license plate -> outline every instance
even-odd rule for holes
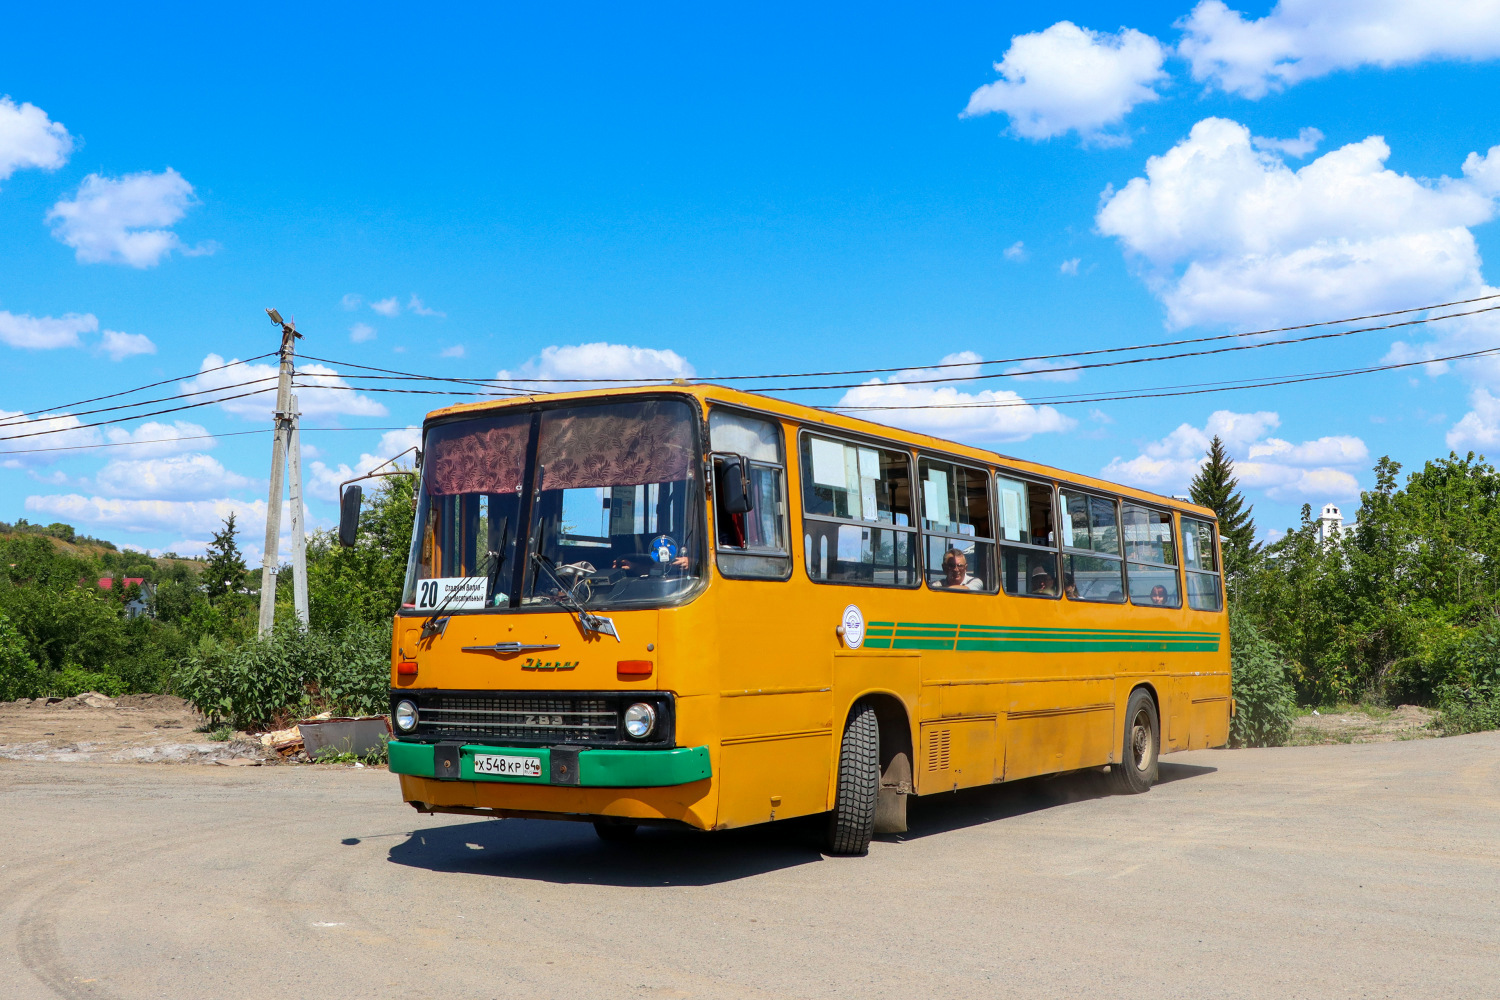
[[[523,757],[503,755],[487,755],[475,754],[472,759],[475,774],[483,775],[541,777],[541,759],[537,757]]]

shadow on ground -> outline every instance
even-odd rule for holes
[[[676,829],[642,827],[632,843],[621,845],[601,842],[590,824],[521,819],[464,821],[418,829],[390,849],[388,858],[393,863],[436,871],[574,884],[594,884],[633,887],[718,884],[824,860],[819,848],[823,817],[808,817],[736,830],[706,833]],[[909,832],[879,839],[900,842],[933,836],[1111,794],[1107,782],[1098,773],[1079,773],[931,795],[912,800],[908,814]],[[1216,768],[1161,762],[1159,782],[1168,783],[1213,773]],[[342,843],[353,846],[361,841],[351,837]]]

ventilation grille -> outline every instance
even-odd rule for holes
[[[951,762],[951,729],[928,730],[926,769],[930,772],[949,770]]]

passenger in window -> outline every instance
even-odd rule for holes
[[[1056,592],[1056,580],[1044,565],[1037,565],[1032,571],[1030,577],[1030,593],[1034,595],[1055,596]]]
[[[1074,577],[1070,572],[1064,576],[1064,592],[1067,597],[1071,599],[1079,599],[1079,594]]]
[[[1150,592],[1150,601],[1153,606],[1168,606],[1168,594],[1166,588],[1161,585],[1155,585]]]
[[[977,591],[984,590],[984,581],[968,573],[967,555],[955,548],[949,548],[944,556],[942,565],[943,569],[942,587],[949,589],[959,589]]]

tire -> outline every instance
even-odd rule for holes
[[[637,824],[596,821],[593,825],[597,835],[602,841],[612,844],[627,844],[633,842],[638,829]]]
[[[1145,689],[1138,689],[1130,695],[1127,705],[1120,760],[1110,768],[1113,790],[1121,794],[1138,794],[1148,791],[1157,780],[1160,745],[1160,724],[1155,702]]]
[[[838,768],[835,806],[829,814],[825,846],[826,852],[832,855],[858,856],[866,854],[873,834],[875,811],[879,786],[879,733],[876,712],[870,704],[855,705],[844,731]]]

